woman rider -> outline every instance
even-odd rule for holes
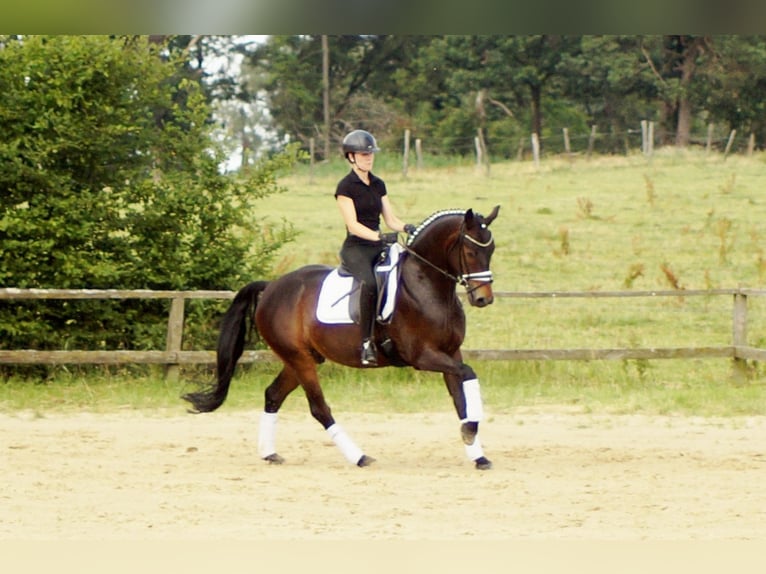
[[[355,130],[346,135],[342,143],[343,156],[350,162],[352,170],[337,185],[335,197],[347,231],[347,235],[340,252],[341,263],[360,281],[360,322],[362,334],[361,365],[366,366],[377,366],[377,354],[373,340],[377,295],[374,266],[384,248],[384,243],[396,242],[396,233],[380,234],[380,216],[382,215],[387,226],[397,232],[413,233],[415,226],[403,223],[395,214],[388,198],[385,183],[371,172],[374,161],[374,153],[379,151],[374,136],[363,130]]]

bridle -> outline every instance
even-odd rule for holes
[[[463,248],[463,241],[467,240],[481,248],[488,248],[494,241],[490,231],[490,238],[485,242],[481,242],[467,234],[465,231],[465,225],[463,222],[458,234],[458,238],[447,251],[449,255],[456,247],[460,247],[459,266],[461,273],[456,276],[443,269],[416,252],[408,246],[404,246],[405,251],[438,272],[464,287],[468,295],[481,286],[479,285],[470,288],[469,282],[471,280],[490,285],[493,281],[492,271],[488,269],[484,271],[469,273],[464,273],[465,266],[465,258]]]

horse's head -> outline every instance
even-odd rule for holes
[[[488,227],[498,215],[499,206],[496,206],[489,216],[485,217],[471,210],[446,210],[435,213],[425,220],[407,239],[407,250],[422,264],[431,268],[443,277],[463,285],[467,291],[469,303],[474,306],[483,307],[492,303],[494,299],[491,286],[492,280],[492,273],[489,268],[490,260],[495,248],[494,240]]]
[[[495,248],[494,239],[489,229],[490,225],[498,215],[499,209],[498,204],[488,216],[484,217],[470,209],[465,214],[456,245],[457,247],[453,264],[458,271],[458,280],[466,288],[469,302],[472,306],[483,307],[493,303],[494,298],[491,284],[493,279],[490,269],[490,260]]]

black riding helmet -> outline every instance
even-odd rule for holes
[[[346,135],[343,140],[342,145],[343,153],[344,157],[348,159],[348,153],[372,153],[380,151],[378,147],[375,139],[369,132],[362,130],[354,130]]]

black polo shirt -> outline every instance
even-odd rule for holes
[[[382,210],[382,202],[381,198],[387,194],[386,186],[383,180],[369,172],[370,186],[366,185],[352,169],[337,185],[335,197],[342,196],[349,197],[353,202],[356,211],[357,221],[374,231],[380,231],[380,218]],[[369,244],[370,242],[361,238],[351,236],[361,243]]]

